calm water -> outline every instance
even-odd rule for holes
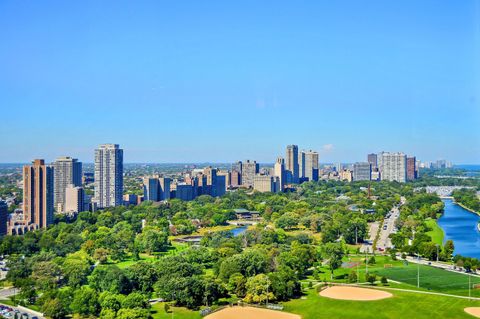
[[[445,236],[445,240],[453,240],[455,248],[454,254],[459,254],[463,256],[479,258],[480,260],[480,233],[477,228],[477,224],[480,219],[479,216],[464,209],[458,205],[454,204],[452,200],[448,199],[444,199],[443,201],[445,205],[445,212],[443,215],[438,221],[439,226],[444,230]]]
[[[234,237],[238,236],[245,232],[247,229],[247,227],[245,226],[241,226],[243,227],[238,227],[231,230],[232,233]]]

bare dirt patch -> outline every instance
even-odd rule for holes
[[[250,307],[244,307],[237,306],[233,307],[229,307],[216,312],[205,317],[205,319],[301,319],[301,316],[289,313],[278,311],[260,308]]]
[[[334,286],[325,289],[320,292],[321,296],[330,298],[335,299],[347,300],[364,301],[368,301],[379,300],[389,298],[393,296],[391,293],[380,290],[365,288],[345,286]]]
[[[480,307],[468,307],[464,309],[465,312],[469,314],[478,318],[480,318]]]

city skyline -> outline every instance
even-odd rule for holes
[[[70,153],[83,162],[91,162],[91,151],[98,143],[119,142],[127,151],[125,162],[232,162],[239,158],[255,158],[260,162],[273,162],[285,144],[297,141],[318,151],[322,162],[363,162],[363,153],[402,150],[423,159],[433,160],[447,158],[455,163],[478,164],[480,157],[480,98],[478,94],[480,45],[479,2],[468,0],[463,2],[409,1],[387,5],[381,1],[371,1],[368,5],[352,1],[337,3],[306,2],[301,6],[291,3],[266,2],[262,3],[170,3],[159,1],[145,1],[116,6],[107,1],[79,3],[2,1],[0,5],[0,35],[4,49],[0,51],[0,105],[4,120],[0,128],[0,162],[26,162],[38,156],[51,159]]]

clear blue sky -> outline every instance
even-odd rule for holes
[[[448,159],[458,163],[480,163],[480,1],[464,0],[378,1],[4,1],[0,3],[0,162],[26,162],[38,156],[52,161],[56,156],[70,155],[92,163],[94,147],[101,143],[118,143],[125,149],[125,162],[222,162],[249,158],[271,163],[291,143],[321,151],[321,162],[365,160],[367,152],[403,151],[424,160]]]

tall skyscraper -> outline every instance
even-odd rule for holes
[[[160,193],[160,200],[168,200],[170,199],[171,187],[171,179],[166,177],[161,177],[160,179],[159,177]]]
[[[370,163],[372,167],[373,170],[375,168],[378,167],[377,154],[373,153],[367,155],[367,159],[368,163]]]
[[[54,213],[54,175],[53,168],[45,165],[44,159],[35,159],[32,163],[32,165],[25,165],[23,168],[23,182],[24,186],[23,193],[23,205],[24,217],[26,224],[35,224],[40,228],[44,228],[53,223]]]
[[[287,173],[287,183],[298,183],[299,181],[299,161],[298,146],[296,145],[288,145],[286,151],[286,159],[285,161]]]
[[[64,212],[65,201],[66,195],[66,189],[68,185],[73,184],[73,187],[82,186],[82,163],[76,159],[69,157],[61,157],[56,159],[52,165],[54,169],[54,206],[57,212]]]
[[[306,178],[306,153],[305,151],[301,151],[299,155],[299,180]]]
[[[84,211],[85,201],[85,197],[84,188],[71,184],[66,187],[65,193],[65,203],[64,212],[69,213],[76,213]]]
[[[248,160],[242,165],[242,185],[248,187],[253,187],[254,185],[254,179],[255,175],[259,173],[259,165],[256,161],[252,161]]]
[[[274,165],[274,176],[278,177],[278,181],[279,185],[278,184],[279,190],[280,192],[284,190],[285,182],[285,163],[283,158],[281,157],[279,157]]]
[[[395,153],[383,152],[378,155],[378,167],[380,172],[380,176],[381,180],[404,182],[406,181],[406,155],[403,153]]]
[[[319,177],[319,154],[316,152],[311,150],[307,152],[301,152],[305,154],[305,158],[304,160],[305,162],[304,177],[310,181],[318,181]]]
[[[123,204],[123,150],[119,148],[119,144],[102,144],[95,151],[95,200],[98,204],[98,208],[104,208],[108,207],[119,206]]]
[[[416,161],[416,157],[407,157],[407,180],[412,181],[416,179],[417,177]]]
[[[8,213],[8,207],[6,202],[2,200],[0,200],[0,236],[2,235],[6,235],[7,233]]]
[[[242,185],[242,180],[241,180],[243,168],[243,164],[240,160],[232,165],[232,186],[238,186]],[[236,171],[237,174],[235,174],[235,180],[233,175]]]
[[[372,168],[372,164],[368,162],[362,162],[360,163],[358,162],[353,165],[353,180],[356,181],[360,181],[371,180]]]

